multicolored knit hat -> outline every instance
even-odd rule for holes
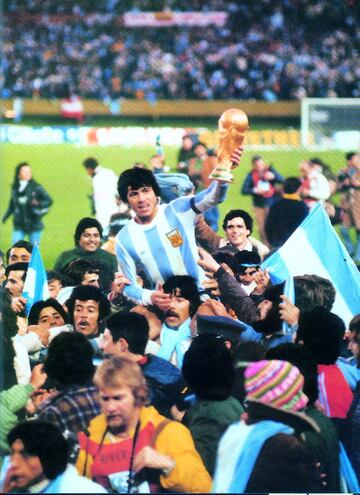
[[[304,379],[297,368],[288,362],[279,360],[264,360],[252,363],[245,369],[245,389],[247,393],[246,398],[247,401],[255,400],[282,410],[295,412],[304,408],[308,402],[308,398],[303,392]]]

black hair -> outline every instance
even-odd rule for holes
[[[165,293],[171,294],[175,293],[178,288],[182,297],[188,300],[190,304],[189,313],[191,318],[196,312],[201,303],[200,297],[197,285],[195,280],[193,277],[185,275],[175,275],[168,278],[163,285],[163,289]]]
[[[257,161],[262,159],[262,156],[260,155],[254,155],[251,159],[251,163],[253,164]]]
[[[49,346],[47,356],[44,365],[44,370],[51,380],[55,380],[57,388],[61,389],[71,385],[86,385],[90,384],[94,373],[93,358],[94,351],[92,346],[89,341],[83,334],[76,332],[62,332],[53,339]]]
[[[188,350],[184,356],[182,371],[184,378],[191,389],[200,398],[215,400],[223,400],[229,397],[234,375],[232,360],[230,351],[226,346],[224,340],[213,335],[208,334],[204,334],[196,337],[192,342]]]
[[[128,203],[127,195],[129,188],[137,190],[145,186],[151,187],[158,198],[161,194],[160,188],[152,171],[144,168],[135,167],[135,168],[124,170],[126,171],[122,172],[118,180],[118,191],[120,198],[124,203]]]
[[[106,297],[100,289],[94,286],[85,285],[83,286],[79,286],[74,288],[69,299],[65,303],[68,310],[69,318],[69,322],[73,325],[73,317],[75,302],[76,300],[85,301],[89,300],[93,300],[99,303],[99,314],[98,323],[102,322],[110,313],[111,309],[110,303]]]
[[[346,153],[345,157],[347,161],[353,160],[352,159],[353,157],[359,153],[357,152],[349,152],[347,153]]]
[[[63,267],[63,273],[67,276],[73,281],[73,285],[80,285],[82,282],[85,274],[93,274],[91,273],[99,274],[99,269],[90,262],[86,260],[81,258],[76,259],[71,261]]]
[[[41,311],[45,308],[50,307],[54,308],[63,318],[65,324],[68,323],[68,315],[60,303],[56,299],[52,298],[48,298],[47,300],[43,300],[35,302],[31,307],[28,317],[28,325],[38,325]]]
[[[213,257],[219,264],[224,263],[236,274],[238,273],[238,263],[237,263],[234,255],[229,252],[225,251],[217,251],[217,252],[213,254]]]
[[[29,265],[29,263],[22,262],[18,262],[7,266],[5,270],[5,274],[7,278],[9,274],[12,271],[24,271],[24,273],[22,276],[22,280],[25,281],[27,272]]]
[[[149,325],[145,317],[135,312],[119,312],[110,316],[106,321],[106,325],[112,336],[114,342],[118,342],[120,338],[122,338],[127,341],[129,350],[131,353],[143,355],[149,338]]]
[[[17,424],[8,434],[8,442],[11,447],[17,439],[23,441],[25,452],[30,455],[39,457],[45,476],[50,480],[54,479],[60,474],[64,472],[67,466],[69,455],[69,447],[59,428],[50,423],[37,420],[33,420]]]
[[[349,324],[349,331],[351,332],[355,332],[356,335],[360,335],[360,313],[352,318]]]
[[[63,280],[63,274],[57,271],[53,270],[49,270],[46,272],[47,276],[47,281],[49,282],[53,280],[59,280],[62,284]]]
[[[299,326],[296,339],[297,342],[302,342],[314,359],[317,364],[334,364],[339,356],[341,344],[345,333],[345,324],[341,318],[327,309],[322,307],[316,307],[311,310],[300,312],[299,322]]]
[[[303,391],[309,399],[309,405],[314,405],[318,398],[318,381],[317,366],[313,358],[309,352],[305,347],[298,344],[290,343],[285,343],[268,350],[266,354],[266,359],[273,360],[281,360],[289,362],[297,367],[304,378],[304,384]]]
[[[99,221],[93,218],[89,217],[83,217],[79,222],[76,228],[74,236],[75,245],[78,246],[80,238],[83,232],[88,228],[96,228],[100,234],[100,238],[102,238],[103,230],[101,225]]]
[[[236,210],[231,210],[225,215],[222,227],[225,232],[226,230],[228,221],[233,220],[231,219],[239,217],[243,219],[247,230],[249,230],[251,235],[253,224],[253,220],[251,216],[244,210],[238,209],[234,209]]]
[[[283,186],[283,192],[286,194],[294,194],[298,190],[301,185],[301,180],[297,177],[289,177],[285,179]]]
[[[14,173],[14,177],[12,185],[12,189],[16,189],[19,187],[20,181],[19,177],[19,173],[22,167],[28,166],[30,167],[29,163],[25,161],[24,162],[20,162],[15,168]]]
[[[6,252],[6,262],[8,265],[11,250],[14,248],[22,248],[26,249],[31,255],[33,249],[33,245],[29,242],[25,240],[19,240],[10,247]]]
[[[295,300],[295,305],[301,310],[299,311],[309,310],[317,306],[322,306],[327,309],[331,310],[335,301],[336,293],[335,289],[332,283],[329,279],[312,274],[313,275],[294,276]]]
[[[257,252],[253,251],[242,250],[235,253],[234,258],[237,264],[237,271],[241,274],[245,273],[246,269],[250,267],[246,265],[253,265],[260,268],[261,260],[260,256]]]
[[[324,164],[322,160],[318,157],[312,157],[314,158],[310,158],[309,161],[311,164],[323,166]]]
[[[92,169],[94,170],[99,164],[97,159],[93,157],[87,157],[83,162],[84,167],[87,169]]]
[[[284,283],[281,283],[268,287],[263,294],[264,300],[268,300],[272,302],[272,306],[269,310],[264,319],[255,320],[252,325],[255,330],[256,331],[265,335],[270,335],[280,331],[282,326],[282,321],[279,310],[279,305],[282,301],[281,296],[284,291]]]
[[[109,237],[110,235],[114,236],[127,224],[131,217],[128,213],[115,213],[110,216],[109,231]]]

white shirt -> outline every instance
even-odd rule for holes
[[[93,195],[96,214],[96,218],[101,224],[103,228],[109,226],[110,216],[118,211],[118,208],[116,203],[117,185],[118,176],[110,169],[99,166],[95,170],[95,174],[92,178],[93,190]]]

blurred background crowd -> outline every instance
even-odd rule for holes
[[[256,99],[268,101],[299,99],[306,97],[360,97],[360,69],[358,49],[359,31],[355,1],[321,0],[234,2],[221,0],[192,2],[191,11],[215,11],[227,13],[227,20],[224,26],[193,27],[177,26],[165,29],[149,27],[129,28],[124,26],[124,13],[142,11],[188,11],[186,1],[138,1],[100,0],[96,2],[43,0],[4,0],[3,65],[1,97],[32,97],[55,98],[64,97],[69,87],[83,98],[144,98],[155,102],[158,98],[173,99]]]

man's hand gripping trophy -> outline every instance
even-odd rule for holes
[[[219,144],[217,157],[219,162],[210,175],[209,178],[224,182],[233,182],[233,175],[231,170],[236,167],[239,161],[239,156],[241,156],[241,151],[237,150],[242,146],[245,137],[245,133],[249,127],[248,119],[245,113],[241,110],[232,108],[225,111],[221,116],[218,123],[219,133]]]

